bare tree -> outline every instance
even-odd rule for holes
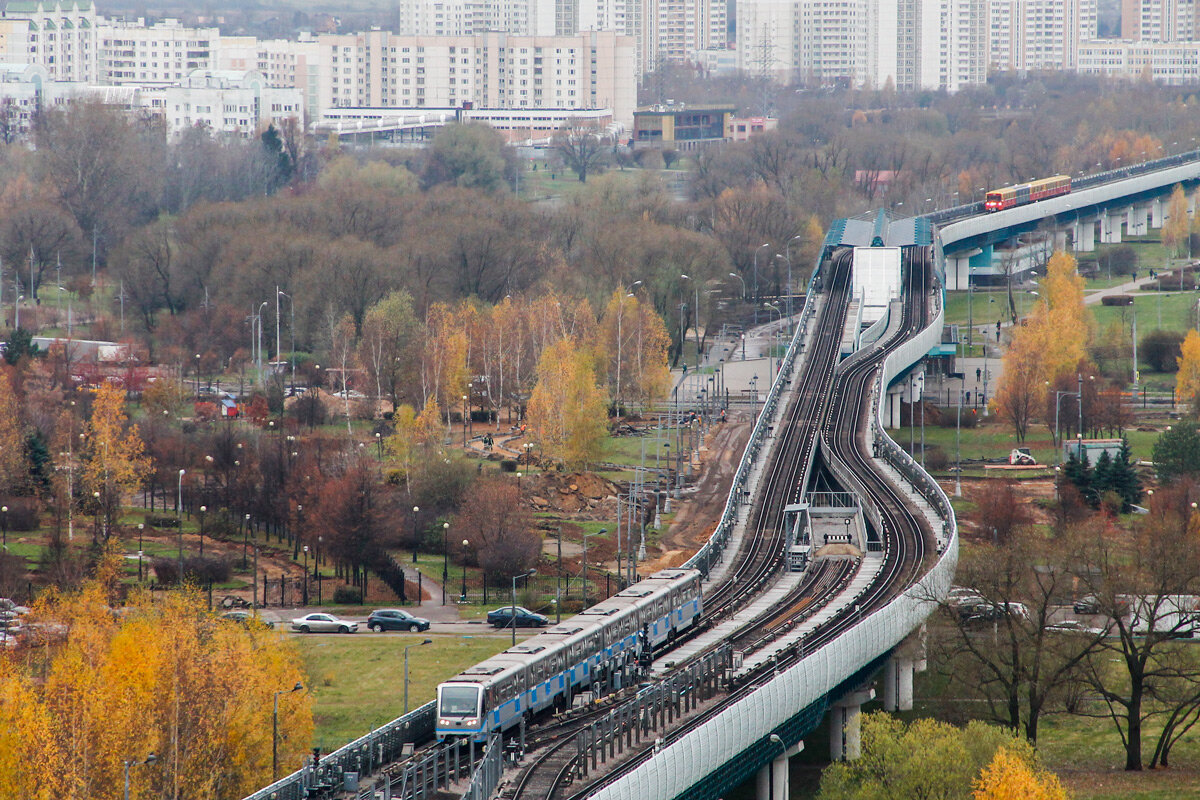
[[[599,172],[609,160],[610,148],[603,126],[596,123],[573,122],[563,126],[553,139],[554,150],[565,166],[575,172],[580,182],[586,182],[589,173]]]

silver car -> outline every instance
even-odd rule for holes
[[[301,618],[293,619],[291,623],[291,629],[303,633],[318,632],[349,633],[357,631],[358,623],[340,619],[330,614],[324,613],[311,613]]]

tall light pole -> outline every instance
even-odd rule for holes
[[[432,643],[432,639],[427,638],[420,642],[403,647],[404,663],[404,686],[403,713],[407,714],[409,710],[409,661],[408,650],[412,648],[427,645]]]
[[[183,516],[182,491],[182,482],[183,478],[186,473],[186,469],[179,469],[178,474],[177,505],[177,519],[179,534],[179,543],[178,566],[179,572],[178,579],[180,584],[182,584],[183,578]]]
[[[442,606],[446,605],[446,584],[448,581],[448,530],[450,526],[448,522],[443,522],[443,550],[444,560],[442,578]]]
[[[469,546],[469,542],[466,538],[462,540],[462,545],[464,549],[464,558],[462,568],[462,581],[460,597],[460,602],[465,603],[467,599],[466,594],[466,566],[465,551]]]
[[[415,565],[417,562],[417,548],[418,546],[417,515],[420,509],[415,504],[412,508],[412,522],[413,532],[412,555],[412,561]]]
[[[742,297],[744,301],[747,299],[747,290],[745,282],[743,278],[738,274],[734,272],[729,272],[728,275],[730,277],[736,278],[740,283],[742,287]]]
[[[588,598],[587,567],[588,563],[587,554],[587,541],[590,536],[603,534],[608,532],[606,528],[602,528],[591,534],[584,533],[583,538],[583,555],[582,574],[584,609],[588,608]]]
[[[131,767],[136,766],[148,765],[156,762],[157,758],[155,754],[151,751],[144,760],[130,759],[123,760],[124,772],[124,800],[130,800],[130,771]]]
[[[757,326],[758,320],[758,310],[757,305],[759,297],[758,272],[758,254],[762,249],[770,246],[770,243],[764,243],[755,250],[753,263],[754,273],[754,300],[755,304],[754,325]]]
[[[793,315],[793,298],[794,292],[792,284],[792,262],[790,256],[790,247],[791,243],[799,239],[803,239],[803,235],[795,235],[789,239],[785,247],[785,256],[788,266],[788,291],[787,310],[789,318],[789,338],[793,333],[793,325],[791,319]]]
[[[4,551],[7,551],[7,522],[9,509],[7,505],[0,506],[0,528],[3,532],[3,539],[2,546]]]
[[[512,577],[512,588],[510,614],[511,640],[514,647],[516,642],[515,636],[516,624],[516,584],[519,579],[533,576],[537,574],[536,569],[532,569],[527,572],[520,575],[516,575]]]
[[[295,381],[295,339],[294,316],[294,298],[290,295],[281,291],[277,288],[277,312],[276,316],[277,322],[277,359],[278,361],[279,339],[278,325],[279,319],[278,300],[278,296],[287,297],[289,301],[290,317],[291,349],[290,354],[291,376],[291,387],[294,393]]]
[[[287,694],[303,690],[303,684],[298,681],[290,690],[281,690],[274,693],[273,704],[272,758],[272,782],[278,780],[278,723],[279,697],[284,694]]]

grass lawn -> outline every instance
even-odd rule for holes
[[[403,711],[403,646],[421,642],[425,635],[397,635],[369,637],[345,636],[307,637],[297,642],[309,677],[307,684],[315,698],[314,714],[316,726],[313,744],[328,752],[400,716]],[[507,635],[460,636],[432,634],[433,644],[410,651],[410,711],[431,700],[439,683],[462,669],[485,659],[506,648],[510,642]]]
[[[1041,423],[1031,425],[1024,443],[1019,445],[1010,425],[990,422],[971,429],[964,428],[961,432],[961,456],[963,460],[1007,458],[1010,450],[1019,446],[1028,447],[1039,463],[1051,465],[1057,463],[1057,451],[1053,444],[1051,432]],[[924,438],[927,449],[933,446],[940,446],[952,466],[955,459],[955,428],[936,427],[926,424]],[[1150,459],[1153,446],[1160,434],[1127,429],[1125,433],[1136,459]],[[888,433],[897,443],[907,449],[910,441],[910,428],[904,427],[897,429],[889,429]],[[921,432],[919,427],[912,433],[918,453],[920,448]]]
[[[1188,330],[1195,321],[1196,302],[1200,297],[1195,291],[1179,292],[1143,292],[1134,295],[1134,306],[1108,306],[1096,305],[1092,307],[1100,332],[1113,322],[1121,322],[1127,330],[1131,324],[1133,309],[1137,310],[1139,337],[1157,328],[1182,332]]]

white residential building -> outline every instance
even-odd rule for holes
[[[516,36],[496,32],[467,36],[398,36],[382,30],[358,34],[323,35],[295,50],[260,42],[260,64],[279,55],[274,69],[261,69],[269,85],[300,89],[308,101],[309,118],[314,121],[336,108],[461,108],[466,102],[487,109],[610,109],[619,122],[630,124],[636,103],[635,52],[632,38],[611,32],[586,32],[571,36]],[[229,49],[228,58],[250,58],[245,48],[237,53]]]
[[[1088,75],[1098,75],[1137,80],[1147,78],[1167,85],[1188,85],[1200,81],[1200,42],[1160,42],[1148,41],[1134,42],[1115,40],[1095,40],[1082,43],[1079,48],[1078,73]]]
[[[1121,0],[1121,39],[1129,41],[1164,42],[1178,42],[1195,40],[1200,32],[1197,17],[1200,12],[1200,4],[1195,0]]]
[[[990,50],[992,70],[1075,70],[1080,42],[1097,38],[1098,13],[1097,0],[991,0]]]
[[[183,80],[194,70],[210,70],[216,67],[215,53],[221,38],[218,28],[189,28],[171,19],[147,27],[143,19],[132,21],[104,21],[99,25],[100,71],[99,82],[107,85],[138,84],[172,84]]]
[[[15,0],[7,3],[0,17],[0,61],[12,64],[34,64],[44,67],[51,81],[70,81],[95,82],[98,78],[96,11],[91,0]]]

